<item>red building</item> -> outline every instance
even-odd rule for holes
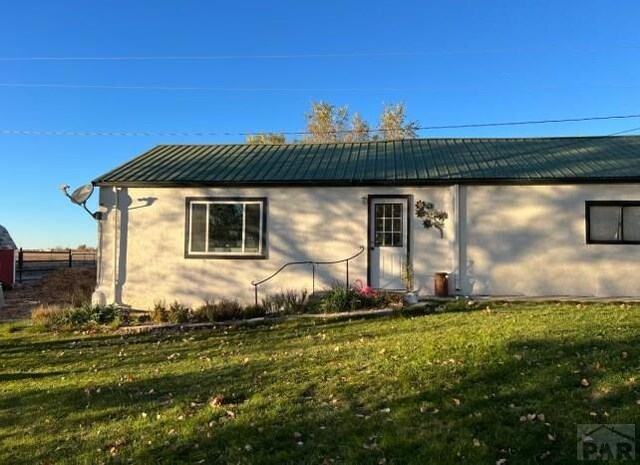
[[[6,287],[11,287],[15,282],[15,269],[16,247],[14,242],[6,229],[0,225],[0,284]]]

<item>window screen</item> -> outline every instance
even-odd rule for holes
[[[258,200],[249,199],[245,200],[202,200],[198,199],[189,201],[187,206],[188,210],[187,254],[197,256],[256,256],[263,255],[263,249],[265,224],[264,207],[266,200],[262,199]]]
[[[609,244],[624,243],[640,243],[640,202],[618,201],[591,201],[586,204],[587,212],[587,243],[605,243]]]

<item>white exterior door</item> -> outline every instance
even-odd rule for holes
[[[370,283],[371,287],[393,290],[404,289],[402,278],[406,268],[409,244],[407,210],[407,198],[390,198],[374,197],[370,203],[369,220],[370,249],[369,253]]]

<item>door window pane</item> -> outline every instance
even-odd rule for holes
[[[385,204],[376,204],[375,207],[374,237],[376,246],[402,247],[403,224],[402,215],[402,204],[396,203],[389,203]]]
[[[377,204],[375,207],[375,215],[376,219],[384,217],[384,205],[380,204]]]
[[[206,218],[207,204],[192,204],[191,223],[191,250],[195,252],[204,252],[206,245]]]
[[[610,241],[621,240],[621,220],[622,208],[617,206],[592,206],[590,210],[590,239],[600,241]]]

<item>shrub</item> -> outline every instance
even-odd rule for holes
[[[280,313],[284,311],[284,298],[282,293],[273,293],[269,294],[261,300],[261,305],[267,315],[275,315]]]
[[[194,316],[196,320],[214,322],[230,320],[243,318],[243,308],[237,300],[233,299],[222,298],[219,302],[207,301],[194,312]]]
[[[215,321],[211,318],[215,313],[215,307],[216,305],[214,301],[205,300],[205,302],[200,306],[195,308],[192,314],[192,319],[196,322],[202,322]]]
[[[254,318],[263,317],[267,315],[266,309],[260,305],[249,305],[244,308],[242,317],[247,319]]]
[[[262,299],[262,307],[267,315],[301,313],[305,310],[307,303],[308,291],[305,289],[299,290],[290,289],[288,290],[270,294]]]
[[[162,322],[168,322],[168,309],[164,300],[154,302],[153,308],[151,316],[152,321],[159,323]]]
[[[365,297],[361,295],[352,288],[347,288],[336,283],[321,299],[319,307],[320,311],[327,313],[351,311],[363,307]]]
[[[87,304],[79,307],[41,306],[35,309],[32,313],[32,322],[34,326],[46,329],[70,329],[104,325],[110,324],[116,326],[128,321],[128,311],[112,305],[103,307]]]
[[[155,301],[150,318],[153,321],[157,323],[186,323],[190,318],[190,309],[176,300],[168,306],[164,300]]]
[[[142,313],[137,316],[137,323],[142,324],[146,323],[150,321],[151,321],[151,316],[147,313]]]
[[[43,328],[58,327],[64,320],[64,309],[57,306],[51,306],[41,305],[32,311],[31,318],[33,325],[39,327]]]
[[[190,309],[176,301],[175,301],[168,307],[168,321],[172,323],[186,323],[189,319]]]
[[[322,296],[318,306],[318,310],[325,313],[338,312],[343,312],[366,308],[382,308],[390,306],[402,306],[402,294],[376,290],[364,292],[362,286],[357,286],[353,288],[346,288],[341,284],[336,283],[333,287]]]
[[[401,293],[385,291],[378,291],[377,294],[370,299],[369,300],[365,300],[364,305],[368,307],[380,308],[392,306],[403,306],[403,294]]]

